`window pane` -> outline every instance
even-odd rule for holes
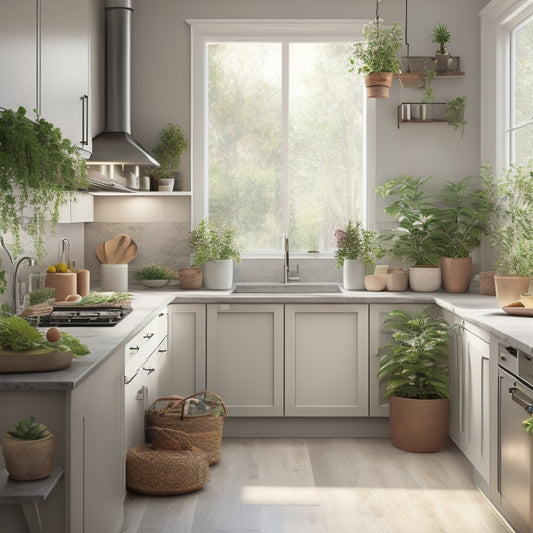
[[[363,138],[361,82],[353,72],[349,72],[347,60],[351,52],[351,43],[294,43],[290,45],[289,95],[289,206],[291,249],[302,251],[312,250],[329,251],[335,250],[334,229],[349,219],[356,220],[362,217],[362,146]]]
[[[514,143],[515,151],[514,164],[521,166],[526,166],[528,162],[533,159],[533,123],[514,132]]]
[[[211,219],[227,221],[237,229],[246,249],[279,249],[282,235],[281,198],[281,43],[213,43],[208,45],[208,167],[209,215]]]

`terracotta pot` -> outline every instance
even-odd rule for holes
[[[406,291],[408,288],[408,281],[409,275],[407,270],[397,269],[400,271],[392,271],[387,274],[387,278],[386,287],[387,291],[391,291],[395,292]]]
[[[499,307],[504,307],[512,303],[520,300],[520,295],[528,292],[531,280],[531,276],[508,276],[496,274],[494,277],[495,289],[497,299]]]
[[[375,72],[365,76],[365,82],[367,98],[389,98],[389,90],[392,84],[393,74],[390,72]]]
[[[418,292],[433,292],[439,290],[441,286],[441,268],[435,265],[415,265],[409,269],[409,285],[412,290]]]
[[[450,257],[441,257],[440,264],[442,275],[442,284],[444,291],[452,293],[461,293],[468,292],[472,278],[472,261],[471,257],[454,258]]]
[[[480,279],[479,294],[486,295],[495,296],[496,292],[495,291],[495,283],[494,281],[495,271],[480,271]]]
[[[13,438],[9,435],[5,435],[2,442],[2,450],[7,470],[10,477],[15,480],[22,481],[38,480],[50,476],[55,448],[55,438],[53,434],[50,434],[42,439],[34,440],[21,440]]]
[[[364,279],[364,284],[367,291],[382,291],[386,289],[387,281],[387,275],[367,275]]]
[[[198,289],[202,287],[203,279],[202,269],[199,267],[190,267],[186,268],[182,268],[178,270],[180,288],[185,290]]]
[[[447,438],[449,421],[449,399],[415,399],[392,396],[389,398],[390,414],[390,427],[392,444],[399,449],[411,452],[438,452],[443,448]]]
[[[360,290],[364,290],[365,286],[364,282],[366,271],[366,264],[361,260],[345,259],[343,266],[343,285],[345,289],[351,291]]]

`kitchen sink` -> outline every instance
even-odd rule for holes
[[[338,284],[332,283],[290,283],[286,284],[276,283],[244,283],[235,285],[233,293],[318,293],[339,293],[343,291]]]

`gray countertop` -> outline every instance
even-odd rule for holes
[[[114,327],[86,327],[68,328],[67,331],[89,346],[91,354],[75,360],[69,368],[59,371],[34,373],[0,374],[0,390],[17,389],[36,389],[51,390],[75,388],[95,370],[118,347],[128,341],[146,325],[159,311],[170,303],[229,303],[242,304],[271,303],[320,303],[339,304],[346,303],[379,304],[422,303],[427,305],[434,303],[494,335],[504,342],[533,354],[533,318],[508,315],[498,307],[495,297],[472,293],[456,294],[442,292],[430,293],[405,292],[395,293],[391,292],[345,291],[338,293],[245,293],[233,294],[229,291],[209,291],[205,290],[185,291],[174,286],[163,289],[147,289],[131,290],[133,311]]]

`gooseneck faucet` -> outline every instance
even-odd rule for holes
[[[11,264],[11,284],[13,313],[18,315],[18,309],[19,303],[17,291],[17,285],[18,271],[20,266],[24,261],[28,262],[29,266],[34,266],[36,263],[34,259],[28,256],[25,256],[15,261],[6,247],[4,241],[3,237],[0,237],[0,242],[1,246],[5,252],[8,257]]]
[[[283,234],[284,242],[284,264],[283,268],[284,274],[284,285],[291,281],[299,281],[299,266],[297,263],[295,272],[290,270],[290,262],[289,243],[288,234]]]

